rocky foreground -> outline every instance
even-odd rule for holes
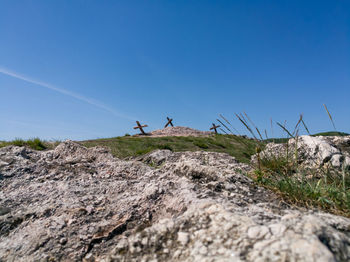
[[[89,149],[68,140],[51,151],[39,152],[24,148],[12,146],[0,149],[0,261],[229,261],[350,261],[350,219],[339,216],[287,206],[277,195],[258,186],[244,174],[251,167],[237,162],[233,157],[223,153],[191,152],[174,153],[166,150],[158,151],[131,161],[118,160],[102,148]]]

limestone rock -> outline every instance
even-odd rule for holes
[[[261,152],[261,157],[288,157],[290,159],[295,159],[295,153],[297,148],[298,162],[306,167],[318,168],[323,166],[328,163],[335,168],[341,168],[350,169],[350,136],[340,137],[329,137],[319,136],[315,137],[309,136],[301,136],[296,139],[290,139],[288,144],[280,144],[270,143],[266,146],[265,150]],[[252,160],[256,163],[256,155]]]
[[[41,152],[12,146],[0,149],[0,163],[8,163],[0,166],[0,261],[229,261],[350,261],[350,220],[343,217],[289,206],[273,193],[258,186],[243,173],[252,169],[248,165],[240,163],[227,154],[206,152],[182,152],[158,151],[141,158],[126,161],[114,158],[107,150],[100,148],[88,149],[71,141],[66,141],[53,150]]]

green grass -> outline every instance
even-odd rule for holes
[[[25,146],[31,148],[35,150],[42,150],[51,149],[55,147],[59,142],[57,141],[53,143],[46,142],[41,140],[38,138],[36,138],[25,140],[17,138],[17,139],[10,141],[0,141],[0,148],[12,145],[19,146]]]
[[[318,133],[311,136],[346,136],[350,135],[350,134],[342,132],[334,131],[329,131],[331,132],[326,132]]]
[[[157,149],[168,149],[175,152],[182,151],[200,151],[223,152],[235,157],[238,160],[245,163],[249,163],[251,155],[255,153],[256,141],[242,138],[242,137],[231,135],[215,135],[207,137],[134,137],[128,136],[84,141],[80,142],[83,145],[88,147],[101,146],[109,149],[113,155],[119,158],[123,158],[140,155],[150,152]]]
[[[326,211],[350,217],[350,170],[339,170],[327,167],[311,168],[299,167],[299,163],[297,148],[288,148],[288,144],[289,138],[298,138],[301,125],[309,135],[311,135],[303,119],[303,115],[301,114],[298,121],[293,130],[289,130],[285,127],[286,121],[283,125],[279,122],[275,123],[288,135],[288,138],[269,139],[263,140],[258,129],[245,112],[243,114],[235,114],[238,119],[247,130],[256,138],[258,137],[253,131],[255,129],[260,138],[261,143],[272,142],[285,144],[287,151],[287,155],[267,156],[260,154],[261,149],[257,146],[257,165],[255,171],[249,175],[258,183],[282,195],[288,202],[309,207],[321,208]],[[344,136],[349,134],[341,132],[334,131],[330,132],[319,133],[312,136]],[[324,107],[333,126],[334,130],[336,130],[335,124],[333,118],[325,104]]]
[[[289,202],[300,205],[309,207],[320,208],[325,211],[350,217],[350,177],[347,171],[321,169],[301,169],[297,167],[295,162],[290,160],[282,156],[277,157],[263,158],[260,162],[260,170],[258,167],[252,176],[253,179],[260,184],[281,194]]]

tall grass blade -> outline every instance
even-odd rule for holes
[[[235,114],[236,116],[239,120],[246,128],[252,135],[255,139],[257,139],[255,135],[247,123],[237,114]]]
[[[311,135],[308,128],[305,123],[303,119],[301,121],[305,129],[310,136],[311,136]]]
[[[220,124],[228,130],[228,132],[232,133],[230,134],[235,134],[223,123],[220,119],[216,119]]]
[[[273,136],[273,121],[271,117],[270,119],[270,124],[272,136]]]
[[[229,135],[226,131],[221,128],[218,129],[227,135]]]
[[[278,122],[277,121],[277,125],[281,127],[290,137],[294,138],[294,136],[290,133],[286,127],[282,125]]]
[[[257,139],[257,137],[256,137],[254,132],[252,128],[250,126],[247,119],[246,119],[242,113],[239,114],[241,118],[246,124],[250,129],[252,131],[250,131],[255,139]]]
[[[259,136],[261,141],[263,140],[263,138],[258,128],[256,126],[256,130]]]
[[[265,129],[264,131],[266,139],[268,140],[269,139],[267,134],[267,130]]]
[[[297,129],[301,122],[303,118],[303,116],[304,115],[300,114],[300,117],[293,131],[293,134],[296,134],[294,133],[298,130]]]
[[[252,126],[256,128],[255,124],[253,122],[246,113],[247,112],[243,112],[246,117],[248,120],[252,125]]]
[[[271,116],[270,120],[271,132],[272,137],[274,137],[273,123],[272,118]],[[275,142],[274,138],[273,141],[274,142]]]
[[[218,115],[229,125],[230,125],[232,129],[236,132],[237,132],[238,135],[240,135],[240,132],[235,128],[233,126],[222,114]]]
[[[240,116],[243,121],[248,125],[248,123],[247,118],[246,120],[242,113],[239,113]]]
[[[336,128],[332,117],[326,105],[324,103],[323,105],[326,111],[327,112],[330,119],[334,128],[335,131],[336,129]]]
[[[254,123],[245,112],[243,112],[245,116],[246,116],[248,120],[256,130],[262,142],[263,139],[261,134],[259,130],[255,124]]]

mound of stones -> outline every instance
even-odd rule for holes
[[[22,147],[12,146],[0,149],[0,261],[350,261],[350,219],[313,210],[301,209],[289,206],[273,193],[258,186],[244,174],[251,169],[248,165],[240,163],[227,154],[204,152],[173,152],[166,150],[156,151],[144,156],[127,161],[114,158],[109,152],[101,148],[88,149],[68,140],[50,151],[38,152]]]
[[[214,133],[207,131],[202,131],[194,129],[188,127],[176,126],[172,127],[170,126],[163,129],[156,130],[149,133],[149,135],[156,137],[167,136],[208,136]]]
[[[287,157],[290,159],[295,159],[296,157],[298,162],[305,167],[318,168],[326,166],[341,169],[341,168],[348,169],[350,168],[350,136],[346,136],[342,137],[338,136],[301,136],[296,139],[290,139],[287,144],[281,144],[269,143],[261,154],[261,156],[269,158]],[[252,159],[256,162],[256,157]]]

